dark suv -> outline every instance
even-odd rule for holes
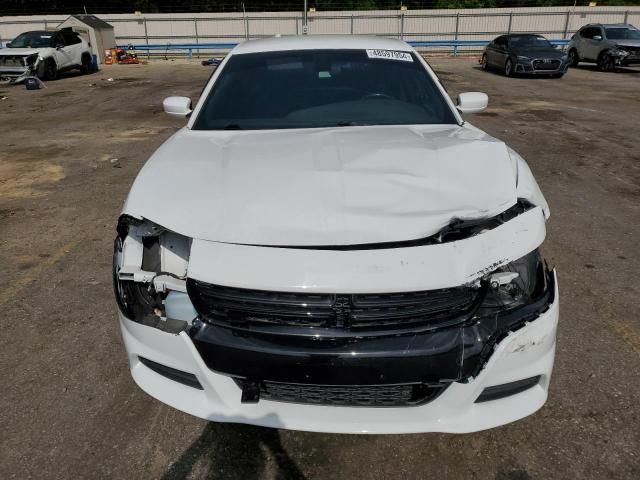
[[[596,63],[599,69],[603,71],[613,71],[620,67],[635,64],[640,64],[640,30],[629,24],[590,24],[583,27],[573,35],[568,48],[570,62],[571,66],[577,66],[580,61]]]

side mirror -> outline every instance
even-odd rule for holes
[[[163,104],[163,108],[166,113],[172,116],[179,117],[185,117],[192,112],[191,107],[191,99],[187,97],[172,96],[164,99]]]
[[[11,48],[12,44],[12,42],[8,42],[5,46],[7,48]]]
[[[601,41],[602,40],[602,36],[598,35],[595,35],[593,38],[593,40],[597,41]]]
[[[57,50],[60,50],[65,47],[64,46],[63,44],[57,44],[56,47]]]
[[[462,113],[478,113],[484,111],[488,105],[488,95],[482,92],[467,92],[458,94],[457,101],[458,102],[457,109]]]

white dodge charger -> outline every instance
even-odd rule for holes
[[[236,47],[213,74],[193,110],[189,98],[169,96],[163,104],[168,114],[189,117],[188,123],[157,150],[137,176],[118,222],[114,253],[114,284],[122,333],[133,379],[150,395],[178,409],[206,419],[312,431],[355,433],[472,432],[512,422],[535,412],[545,403],[554,359],[559,304],[556,278],[539,253],[549,209],[525,161],[505,144],[467,123],[460,114],[478,112],[487,107],[487,96],[477,92],[460,94],[455,105],[426,61],[403,41],[357,36],[306,36],[248,41]]]

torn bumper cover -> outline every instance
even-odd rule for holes
[[[544,237],[544,218],[540,207],[532,207],[504,224],[472,236],[437,245],[353,251],[330,251],[261,247],[192,240],[146,225],[123,227],[116,243],[114,278],[120,306],[121,327],[134,379],[147,393],[183,411],[215,421],[238,422],[302,430],[349,433],[468,432],[494,427],[529,415],[544,404],[554,357],[558,306],[555,273],[547,270],[536,249]]]
[[[0,54],[0,81],[6,81],[10,83],[18,83],[25,80],[28,77],[35,75],[41,59],[38,54],[22,55],[16,55]]]

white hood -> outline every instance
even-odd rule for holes
[[[302,245],[348,245],[409,240],[432,235],[456,218],[492,217],[516,203],[516,166],[504,144],[471,126],[446,125],[442,126],[385,126],[266,131],[194,131],[182,129],[166,142],[143,167],[136,180],[125,205],[124,213],[148,219],[181,234],[204,240],[241,244],[291,246]]]
[[[49,49],[47,48],[36,49],[34,48],[4,48],[0,50],[0,55],[7,56],[28,56],[34,54],[36,54]]]

